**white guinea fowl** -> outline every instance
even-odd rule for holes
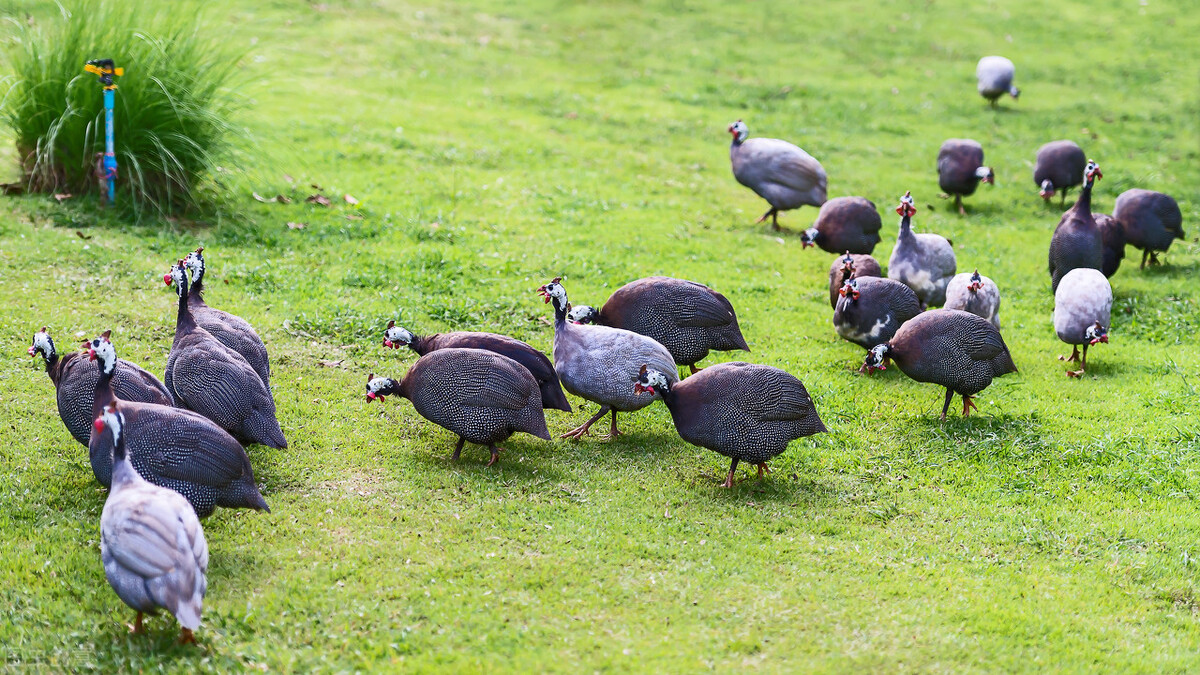
[[[1055,303],[1053,321],[1056,333],[1060,340],[1073,346],[1073,355],[1059,359],[1080,363],[1078,371],[1066,371],[1069,377],[1081,377],[1086,369],[1086,359],[1088,347],[1095,344],[1108,342],[1113,296],[1110,283],[1101,271],[1088,268],[1076,268],[1067,273],[1061,280],[1055,293]]]
[[[780,230],[777,220],[778,212],[796,209],[804,205],[819,206],[825,204],[827,191],[827,176],[821,164],[805,151],[793,144],[779,139],[761,138],[748,139],[748,127],[740,119],[727,128],[733,136],[730,151],[732,170],[737,181],[752,190],[772,206],[757,222],[762,222],[770,216],[774,230]]]
[[[157,612],[161,608],[168,610],[181,625],[181,642],[195,642],[193,632],[200,624],[203,599],[207,588],[208,549],[201,525],[189,502],[177,492],[144,481],[125,456],[124,417],[114,402],[95,421],[96,433],[110,433],[113,438],[113,469],[111,487],[101,515],[101,554],[107,580],[122,601],[138,613],[132,631],[143,632],[142,614]]]
[[[944,305],[947,285],[956,272],[956,258],[950,241],[940,235],[928,233],[915,233],[911,226],[911,217],[917,212],[911,193],[906,192],[896,210],[902,217],[898,238],[889,260],[888,277],[909,286],[916,294],[923,310],[929,307]]]
[[[1015,75],[1015,67],[1012,61],[1002,56],[985,56],[978,62],[976,71],[977,81],[977,87],[979,94],[990,102],[992,106],[996,107],[998,99],[1005,94],[1009,94],[1014,99],[1018,99],[1020,92],[1014,83]]]
[[[998,313],[1000,302],[1000,291],[992,279],[975,272],[956,274],[947,285],[945,308],[964,310],[988,320],[997,328],[1001,328]]]
[[[553,303],[555,310],[555,332],[553,354],[556,370],[563,385],[568,392],[601,405],[599,412],[584,424],[566,433],[561,437],[577,439],[588,433],[589,428],[606,414],[612,412],[612,419],[609,437],[620,435],[617,426],[617,412],[632,412],[646,407],[660,397],[639,395],[633,391],[630,383],[637,378],[643,365],[665,373],[672,384],[678,381],[675,362],[668,350],[652,338],[626,330],[604,326],[575,324],[567,321],[568,299],[559,277],[537,289],[547,303]]]

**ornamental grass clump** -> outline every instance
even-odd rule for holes
[[[1,88],[0,115],[14,138],[26,191],[82,194],[99,192],[97,162],[105,147],[102,87],[95,75],[83,71],[86,61],[110,57],[126,74],[116,79],[115,116],[115,153],[119,168],[116,202],[121,211],[138,217],[148,211],[166,215],[200,206],[220,162],[228,162],[248,135],[232,121],[241,101],[235,86],[241,52],[202,19],[194,6],[146,1],[93,0],[80,3],[47,20],[35,22],[12,20],[4,51],[9,71]]]

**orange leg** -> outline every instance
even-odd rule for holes
[[[765,461],[757,464],[758,472],[758,478],[761,479],[764,477],[764,474],[770,474],[771,470]]]
[[[732,488],[733,484],[733,480],[737,466],[738,466],[739,460],[735,458],[732,460],[730,470],[727,477],[726,481],[721,486],[727,488]]]
[[[584,424],[561,435],[560,438],[570,438],[573,440],[578,440],[588,433],[591,426],[611,410],[607,405],[601,407],[599,412]]]

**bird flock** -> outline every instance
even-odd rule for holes
[[[596,413],[561,437],[582,440],[606,415],[611,417],[605,439],[619,436],[618,413],[631,414],[662,400],[681,439],[731,459],[724,487],[732,487],[740,461],[756,466],[760,479],[791,441],[828,431],[802,381],[780,368],[741,361],[698,367],[711,351],[750,350],[730,300],[707,285],[660,275],[633,281],[616,290],[602,306],[572,305],[561,277],[535,289],[555,313],[552,358],[516,338],[484,332],[454,332],[420,336],[390,320],[382,338],[384,348],[413,350],[419,356],[401,379],[367,374],[366,401],[407,398],[419,415],[458,436],[451,460],[457,461],[467,442],[488,448],[491,467],[514,432],[551,440],[544,410],[573,411],[567,393],[600,406]],[[133,631],[143,631],[142,615],[166,608],[182,627],[181,641],[194,641],[207,585],[208,548],[200,521],[219,507],[271,511],[256,484],[247,446],[289,447],[276,416],[268,351],[253,327],[239,317],[208,306],[204,299],[205,249],[199,248],[172,264],[162,278],[177,294],[176,327],[163,379],[119,357],[108,330],[69,353],[60,354],[46,326],[34,334],[28,354],[42,356],[64,426],[87,450],[96,480],[110,490],[101,516],[101,556],[107,580],[121,600],[136,612]],[[901,226],[885,272],[873,255],[883,221],[874,203],[858,195],[827,199],[828,177],[818,160],[783,139],[752,138],[740,119],[729,126],[732,175],[769,203],[762,217],[779,230],[779,213],[807,205],[821,208],[814,223],[800,234],[802,244],[834,254],[827,280],[835,334],[867,351],[859,372],[869,374],[893,365],[913,380],[945,388],[944,420],[955,395],[961,396],[964,417],[976,406],[972,399],[998,377],[1018,370],[1000,333],[1000,287],[978,271],[960,273],[952,241],[915,227],[916,201],[907,191],[896,207]],[[1110,283],[1128,244],[1143,250],[1142,268],[1183,235],[1181,210],[1169,195],[1132,189],[1117,197],[1112,215],[1092,213],[1090,198],[1101,169],[1073,142],[1060,139],[1038,149],[1032,179],[1045,201],[1079,186],[1079,198],[1060,218],[1047,255],[1055,332],[1073,348],[1071,377],[1085,374],[1088,347],[1109,341],[1112,295]],[[979,142],[950,138],[937,155],[938,186],[965,216],[963,199],[994,179]],[[1018,98],[1012,61],[991,55],[977,64],[978,92],[994,106],[1003,94]]]

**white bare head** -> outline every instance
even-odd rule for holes
[[[1054,185],[1050,179],[1046,179],[1041,182],[1039,193],[1042,198],[1048,201],[1056,192]]]
[[[89,360],[98,361],[102,372],[107,375],[112,375],[114,371],[117,359],[115,349],[110,340],[111,331],[106,331],[98,337],[94,338],[89,342],[84,343],[88,351]]]
[[[728,126],[728,131],[733,137],[735,143],[743,143],[748,137],[748,128],[741,118]]]
[[[181,259],[177,264],[172,266],[168,272],[164,274],[163,281],[168,286],[175,286],[177,293],[182,293],[187,286],[186,269],[187,269],[185,261]]]
[[[1108,343],[1109,341],[1107,328],[1098,321],[1086,329],[1084,336],[1090,345],[1094,345],[1098,343]]]
[[[567,318],[572,323],[584,325],[597,323],[599,316],[599,311],[593,307],[584,305],[574,306],[568,311]]]
[[[552,281],[538,288],[537,292],[543,296],[544,302],[549,303],[553,300],[557,310],[565,310],[568,306],[567,293],[561,283],[561,277],[555,277]]]
[[[30,356],[34,356],[40,353],[45,360],[50,361],[56,354],[55,348],[52,340],[48,332],[47,327],[43,326],[40,331],[34,334],[31,345],[28,351]]]
[[[815,227],[811,227],[802,232],[801,237],[802,248],[806,248],[816,246],[816,240],[819,234],[819,230]]]
[[[202,253],[204,248],[199,246],[195,251],[188,253],[184,259],[184,263],[187,270],[191,272],[192,283],[196,284],[201,282],[205,271],[205,263]]]
[[[1102,174],[1099,165],[1093,160],[1089,159],[1085,168],[1084,175],[1084,180],[1086,184],[1090,186],[1094,181],[1102,178]]]
[[[994,184],[994,172],[990,167],[982,166],[976,169],[975,175],[982,181],[987,184]]]
[[[393,378],[377,377],[372,373],[368,375],[366,387],[366,398],[368,402],[378,400],[382,403],[387,395],[400,395],[400,383]]]
[[[670,391],[670,381],[664,373],[647,367],[647,365],[643,364],[637,377],[633,378],[634,384],[634,392],[638,394],[647,393],[652,395],[659,394]]]
[[[396,324],[394,320],[388,322],[383,342],[383,346],[398,349],[403,346],[407,346],[411,345],[415,337],[410,331]]]
[[[886,370],[885,360],[887,359],[891,349],[887,343],[876,345],[869,350],[863,367],[868,374],[876,370]]]
[[[114,457],[119,459],[124,457],[124,452],[117,453],[115,448],[123,448],[122,435],[124,421],[124,417],[122,413],[118,411],[116,402],[108,405],[101,414],[94,422],[93,425],[95,432],[100,433],[107,431],[111,433],[113,438],[114,453]]]

